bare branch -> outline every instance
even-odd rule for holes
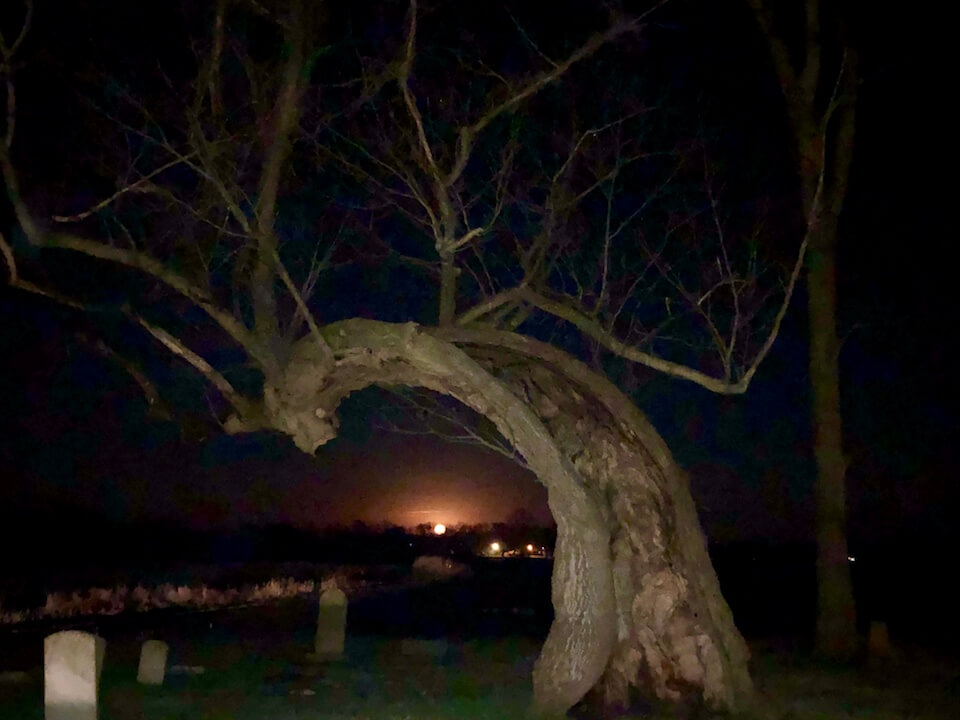
[[[411,0],[409,12],[409,27],[405,44],[405,53],[403,61],[400,66],[397,80],[400,87],[406,108],[415,124],[419,144],[431,175],[442,185],[440,173],[424,129],[422,116],[409,87],[409,83],[415,58],[417,23],[417,0]],[[438,192],[438,201],[441,196]]]
[[[228,380],[205,360],[164,329],[150,323],[141,316],[127,310],[126,315],[140,325],[172,353],[186,361],[210,382],[230,403],[240,416],[245,419],[257,417],[258,413],[256,406],[235,390]]]
[[[475,227],[465,234],[459,239],[453,243],[453,250],[459,250],[472,242],[473,240],[487,232],[489,226]]]
[[[386,195],[396,207],[412,220],[419,224],[427,226],[435,238],[442,236],[440,220],[427,198],[426,194],[412,172],[398,163],[390,163],[372,153],[362,145],[336,132],[337,137],[345,142],[374,164],[399,180],[410,192],[406,193],[386,185],[370,172],[357,163],[351,161],[341,154],[333,152],[326,148],[317,149],[327,154],[353,173],[372,183]],[[427,216],[427,223],[394,199],[394,196],[413,200],[423,209]]]
[[[202,374],[231,404],[239,415],[249,423],[259,416],[258,408],[234,389],[227,379],[202,358],[165,330],[148,322],[128,308],[121,311],[129,318],[144,328],[170,351],[185,360]],[[57,292],[52,292],[19,277],[13,250],[0,232],[0,251],[8,266],[11,286],[42,296],[81,311],[90,311],[90,306]],[[155,386],[144,373],[132,363],[118,354],[101,340],[90,341],[101,354],[119,363],[141,387],[152,412],[168,417],[169,413],[163,406]]]
[[[253,229],[240,204],[228,188],[226,182],[217,171],[211,155],[213,144],[206,140],[195,116],[188,119],[189,127],[189,141],[193,148],[190,152],[185,154],[176,148],[162,133],[159,139],[104,112],[106,117],[120,127],[162,150],[193,170],[213,187],[229,211],[231,216],[244,232],[246,237],[253,237]],[[142,113],[146,119],[159,128],[157,121],[153,119],[151,113],[136,100],[128,97],[127,100]],[[240,187],[235,185],[234,189],[247,204],[253,204]],[[227,137],[220,142],[232,143],[235,139]],[[193,156],[198,159],[199,163],[192,160]]]
[[[8,46],[2,32],[0,32],[0,77],[3,77],[6,93],[6,102],[5,125],[3,144],[7,150],[11,149],[15,133],[16,121],[16,94],[13,79],[13,64],[14,58],[20,46],[28,35],[32,22],[34,6],[33,0],[25,0],[25,15],[19,32],[13,43]]]
[[[9,281],[12,286],[17,286],[19,281],[18,271],[15,258],[12,249],[0,231],[0,252],[3,256],[8,268],[9,277]]]
[[[210,100],[211,112],[214,118],[219,118],[223,113],[220,89],[220,77],[219,73],[224,44],[224,31],[227,0],[217,0],[214,19],[213,38],[213,45],[209,62],[207,85]]]
[[[735,395],[746,391],[760,364],[769,352],[778,334],[803,264],[808,243],[806,239],[802,243],[788,282],[784,298],[768,335],[752,363],[737,382],[716,378],[696,369],[652,355],[620,341],[597,322],[577,309],[562,303],[548,299],[528,288],[517,289],[522,299],[543,311],[570,322],[582,332],[595,340],[608,350],[619,356],[674,377],[690,381],[718,394]]]
[[[785,91],[796,83],[796,73],[790,60],[790,54],[786,44],[774,31],[772,11],[767,5],[767,0],[747,0],[771,48],[771,53],[781,86]]]
[[[523,286],[512,288],[512,289],[501,292],[483,302],[478,304],[461,314],[456,323],[459,326],[467,326],[477,321],[481,318],[493,312],[505,304],[513,303],[521,298]]]
[[[333,352],[324,338],[299,290],[294,283],[276,251],[274,251],[273,260],[276,270],[280,276],[282,281],[293,298],[297,306],[321,352],[324,368],[328,370],[333,367]]]
[[[257,338],[235,317],[218,306],[209,294],[191,283],[181,275],[146,253],[114,247],[65,233],[50,233],[30,240],[40,247],[58,248],[75,251],[96,258],[138,269],[156,278],[186,297],[203,310],[256,360],[265,371],[277,370],[276,358],[263,348]]]
[[[171,420],[173,416],[169,409],[163,401],[156,386],[150,378],[133,362],[119,353],[101,339],[94,339],[83,333],[77,333],[77,337],[92,348],[104,358],[116,364],[134,380],[141,389],[148,406],[148,413],[152,416],[165,420]]]
[[[820,0],[805,0],[805,18],[806,34],[804,46],[805,50],[804,66],[800,76],[800,85],[803,89],[805,97],[811,101],[815,98],[820,76],[821,65],[820,18]]]
[[[490,108],[478,119],[468,126],[460,128],[454,164],[444,181],[444,186],[451,187],[462,174],[469,160],[476,137],[480,132],[501,115],[510,111],[567,73],[571,67],[591,56],[602,47],[624,34],[638,30],[645,19],[670,0],[662,0],[635,18],[618,22],[603,32],[592,35],[588,40],[564,60],[555,64],[551,70],[538,74],[507,98]]]
[[[8,68],[10,62],[15,55],[28,34],[31,27],[34,8],[34,4],[33,0],[25,0],[25,15],[19,32],[13,43],[8,46],[2,32],[0,32],[0,53],[4,61],[4,65]]]
[[[112,204],[115,200],[127,193],[147,190],[151,180],[158,175],[171,168],[185,163],[197,154],[191,153],[185,156],[178,157],[168,162],[132,183],[126,185],[104,200],[78,213],[70,215],[55,215],[51,218],[56,222],[63,223],[76,222],[86,219]]]
[[[4,145],[8,149],[12,147],[13,140],[15,132],[16,116],[16,95],[15,86],[10,76],[6,75],[4,79],[6,90],[6,113]]]
[[[736,280],[731,265],[726,246],[724,229],[719,216],[717,200],[713,187],[713,179],[710,173],[709,162],[705,157],[704,162],[704,180],[711,209],[711,213],[715,228],[723,262],[722,271],[726,276],[724,285],[729,285],[733,306],[733,314],[729,338],[726,343],[726,351],[722,353],[722,359],[725,375],[728,380],[732,378],[732,356],[737,343],[741,320],[740,298]],[[698,306],[702,306],[705,301],[716,288],[716,286],[708,291],[698,302]]]
[[[24,291],[44,297],[60,304],[84,311],[88,309],[84,304],[59,292],[49,290],[24,279],[19,276],[15,257],[12,249],[6,240],[2,233],[0,233],[0,253],[4,257],[8,270],[10,286]]]
[[[276,337],[279,332],[276,300],[273,288],[274,275],[279,269],[273,266],[277,246],[275,232],[275,211],[281,173],[290,153],[292,132],[296,128],[303,85],[305,31],[302,5],[298,1],[295,5],[297,14],[288,28],[289,56],[284,68],[282,84],[273,113],[272,136],[266,150],[266,156],[261,173],[256,210],[258,252],[251,283],[251,293],[253,301],[255,334],[262,339]]]
[[[406,427],[386,420],[382,428],[390,432],[407,435],[427,435],[441,438],[449,442],[483,447],[516,463],[522,467],[527,468],[527,464],[511,445],[497,433],[492,433],[488,436],[479,431],[454,411],[444,407],[436,401],[430,391],[420,391],[413,389],[398,390],[387,385],[384,389],[421,417],[425,427],[421,429]]]

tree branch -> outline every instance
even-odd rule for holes
[[[34,6],[33,0],[26,0],[24,18],[18,34],[12,44],[8,46],[1,30],[0,33],[0,77],[3,77],[6,91],[6,105],[5,126],[3,143],[6,149],[12,147],[16,123],[15,111],[16,103],[15,88],[12,77],[13,69],[13,60],[20,46],[28,35],[32,22]]]
[[[61,304],[83,311],[88,309],[85,305],[74,299],[56,292],[48,290],[19,276],[16,260],[12,248],[5,239],[4,235],[0,231],[0,253],[3,257],[7,266],[10,286],[34,294],[47,298]]]
[[[333,352],[324,338],[299,290],[294,283],[276,251],[274,250],[273,263],[284,284],[296,303],[299,312],[305,321],[320,350],[324,371],[332,368],[334,363]]]
[[[767,6],[765,0],[747,0],[770,47],[771,54],[780,84],[785,93],[796,83],[796,73],[790,60],[790,54],[785,42],[774,32],[772,12]],[[788,101],[791,117],[795,113],[788,96]]]
[[[93,257],[140,270],[156,278],[191,301],[206,312],[226,333],[243,347],[258,363],[265,372],[279,370],[276,358],[265,349],[254,335],[236,318],[217,305],[207,292],[191,283],[181,275],[146,253],[114,247],[65,233],[51,233],[30,240],[37,246],[75,251]]]
[[[140,388],[148,407],[148,414],[156,418],[164,420],[172,420],[173,416],[169,409],[163,401],[155,384],[136,364],[116,351],[102,339],[94,339],[83,333],[77,333],[77,337],[92,348],[104,358],[116,364],[134,380]]]
[[[126,185],[104,200],[91,206],[86,210],[70,215],[55,215],[51,218],[56,222],[63,223],[78,222],[91,216],[110,205],[123,195],[127,193],[141,191],[155,177],[165,171],[178,165],[188,162],[197,153],[189,153],[188,155],[177,157],[130,184]]]
[[[254,331],[261,342],[267,342],[279,336],[279,322],[273,285],[275,273],[279,270],[273,265],[276,254],[275,213],[281,172],[290,154],[292,132],[296,128],[303,85],[305,30],[303,26],[305,21],[302,4],[296,2],[293,22],[289,24],[289,56],[284,68],[283,81],[273,113],[274,125],[261,174],[256,210],[258,254],[251,281],[251,291],[254,309]]]
[[[128,308],[123,308],[123,314],[146,330],[171,352],[186,361],[203,375],[230,403],[248,427],[258,426],[260,412],[258,406],[237,392],[225,377],[202,358],[165,330],[152,324]],[[84,337],[101,354],[117,362],[140,386],[152,412],[168,418],[170,414],[163,406],[155,386],[142,371],[107,345],[102,340],[94,341]],[[74,299],[59,293],[49,291],[19,277],[14,254],[2,233],[0,233],[0,252],[7,264],[11,286],[29,292],[34,293],[81,311],[90,311],[90,307]]]
[[[477,304],[460,315],[456,322],[458,326],[468,326],[477,321],[484,316],[488,315],[504,305],[515,302],[521,298],[521,294],[524,288],[520,286],[496,294],[485,301]]]
[[[236,391],[226,378],[214,368],[203,358],[189,348],[178,339],[165,330],[148,322],[141,316],[127,310],[125,314],[154,337],[172,353],[186,361],[210,382],[228,401],[242,418],[248,422],[260,415],[259,409],[245,397]]]
[[[602,47],[622,35],[639,29],[646,18],[670,1],[662,0],[636,18],[618,22],[603,32],[592,35],[586,42],[565,59],[557,63],[553,63],[551,69],[535,76],[522,87],[507,98],[490,108],[478,119],[470,125],[460,129],[454,163],[443,184],[448,188],[457,181],[467,165],[477,135],[500,115],[511,110],[568,72],[570,68],[589,57]]]
[[[751,364],[737,382],[715,377],[680,363],[673,362],[642,351],[619,340],[598,322],[573,307],[547,298],[528,288],[517,288],[520,298],[543,311],[569,322],[614,354],[671,376],[687,380],[718,394],[731,395],[741,394],[746,391],[759,366],[768,354],[778,334],[791,299],[805,258],[808,242],[806,237],[801,245],[788,282],[783,301],[774,319],[771,330]]]

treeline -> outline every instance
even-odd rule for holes
[[[10,601],[25,592],[31,595],[97,584],[108,586],[153,581],[188,582],[194,567],[216,567],[261,582],[272,577],[271,569],[281,565],[410,565],[418,555],[439,555],[464,560],[478,554],[493,541],[517,548],[530,542],[552,548],[556,529],[501,523],[450,527],[443,536],[434,535],[432,525],[407,529],[387,524],[371,525],[362,523],[319,529],[305,529],[284,525],[253,525],[207,531],[166,523],[119,523],[78,508],[50,507],[25,513],[0,513],[0,542],[5,550],[0,556],[0,597]]]

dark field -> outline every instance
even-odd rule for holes
[[[404,581],[367,587],[351,594],[346,654],[342,661],[320,665],[309,661],[316,615],[316,595],[259,606],[201,613],[175,609],[55,622],[38,622],[0,629],[0,671],[19,671],[0,682],[0,719],[42,719],[42,638],[52,630],[68,627],[98,632],[108,641],[101,693],[101,720],[385,719],[522,718],[530,700],[530,675],[539,646],[549,626],[549,560],[476,560],[471,578],[425,584]],[[732,604],[754,650],[754,675],[766,703],[763,717],[796,720],[854,718],[880,720],[954,718],[960,716],[960,665],[935,648],[923,647],[890,626],[898,658],[890,663],[857,669],[822,667],[809,658],[804,641],[813,616],[798,589],[807,583],[789,572],[775,577],[758,556],[735,576],[720,557],[717,564]],[[140,643],[151,637],[169,642],[171,674],[162,688],[141,687],[134,682]],[[757,612],[764,599],[769,610],[775,597],[783,601],[779,611]]]

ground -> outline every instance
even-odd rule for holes
[[[469,610],[479,617],[457,620],[463,590],[456,583],[356,598],[351,607],[347,652],[342,662],[315,664],[306,657],[312,645],[316,597],[281,600],[265,606],[197,613],[180,609],[0,629],[0,677],[0,719],[35,720],[42,718],[42,637],[51,630],[68,626],[100,633],[108,642],[102,685],[101,720],[521,720],[531,699],[531,669],[547,625],[527,609],[507,603]],[[763,718],[781,720],[946,720],[960,716],[960,663],[915,648],[900,647],[896,663],[856,669],[823,666],[793,644],[769,641],[752,643],[754,676],[764,702]],[[158,638],[170,643],[170,666],[181,666],[160,688],[140,687],[135,681],[138,653],[143,639]],[[410,655],[403,652],[404,636],[433,637],[441,642],[419,647],[440,652]],[[418,607],[430,609],[418,622]]]

